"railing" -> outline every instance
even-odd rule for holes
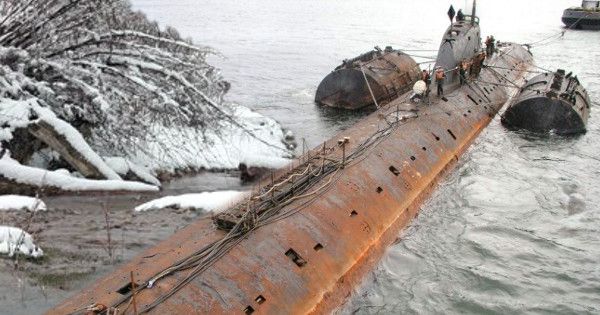
[[[474,19],[474,23],[478,25],[479,25],[479,18],[476,16],[468,15],[464,15],[464,21],[468,22],[472,22]]]

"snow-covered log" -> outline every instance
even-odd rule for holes
[[[7,226],[0,226],[0,254],[6,254],[11,257],[18,253],[35,258],[43,257],[43,250],[34,244],[32,236],[28,233],[20,228]]]
[[[145,167],[136,164],[124,158],[120,157],[105,157],[103,158],[110,167],[121,176],[125,179],[143,182],[160,187],[161,185],[160,181]]]
[[[41,189],[49,193],[66,192],[85,192],[114,191],[126,191],[155,192],[160,189],[156,186],[135,182],[119,180],[95,180],[73,177],[62,172],[58,171],[49,171],[37,168],[22,165],[6,155],[0,159],[0,191],[5,191],[23,194],[32,194]]]
[[[120,176],[105,163],[89,146],[78,131],[69,124],[57,118],[43,117],[32,123],[28,127],[28,131],[33,135],[44,142],[51,148],[60,154],[65,160],[85,177],[95,179],[104,179],[121,180]]]

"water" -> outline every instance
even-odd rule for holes
[[[540,137],[505,130],[496,118],[463,157],[457,167],[423,207],[418,218],[402,233],[377,267],[338,312],[365,314],[433,313],[555,313],[565,314],[600,313],[600,210],[597,206],[600,202],[599,120],[593,107],[587,134],[577,137]],[[227,58],[213,57],[210,61],[222,69],[224,75],[233,85],[227,99],[255,109],[279,121],[313,146],[355,122],[362,115],[321,109],[312,103],[317,84],[343,59],[353,57],[378,45],[409,49],[435,49],[447,24],[448,1],[268,0],[229,1],[225,0],[133,0],[133,5],[161,23],[175,26],[183,35],[220,51]],[[500,41],[533,42],[562,30],[560,17],[564,8],[577,5],[578,1],[478,1],[483,35],[492,34]],[[600,32],[568,31],[562,39],[532,48],[537,64],[545,68],[565,68],[578,74],[596,107],[600,98]],[[175,192],[204,188],[216,179],[201,179],[172,184]],[[226,177],[219,181],[219,188],[235,187],[238,183]],[[453,1],[455,8],[462,7],[464,1]]]

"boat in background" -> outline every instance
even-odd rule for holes
[[[600,1],[592,0],[583,0],[580,7],[574,7],[566,9],[563,14],[562,18],[562,22],[569,28],[575,29],[592,30],[600,30]]]

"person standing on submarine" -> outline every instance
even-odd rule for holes
[[[459,74],[460,86],[462,86],[466,81],[467,77],[466,73],[469,66],[467,60],[462,60],[459,65]]]
[[[435,78],[437,86],[437,95],[439,96],[443,96],[444,93],[443,88],[444,80],[446,77],[444,69],[442,67],[438,67],[435,72]]]
[[[459,22],[464,21],[465,19],[465,17],[462,11],[462,9],[459,9],[456,15],[456,21]]]
[[[495,50],[495,40],[493,36],[493,35],[491,36],[487,36],[485,43],[486,47],[486,53],[488,58],[491,58]]]
[[[422,70],[421,79],[422,80],[425,82],[426,86],[426,96],[428,95],[430,91],[431,77],[429,71],[425,70]]]

